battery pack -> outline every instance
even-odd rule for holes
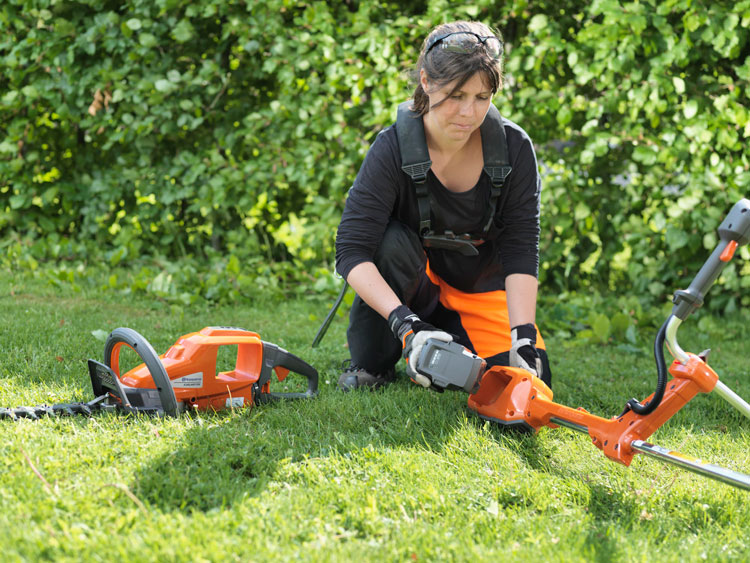
[[[476,355],[460,344],[455,342],[445,342],[430,338],[426,342],[421,352],[419,360],[419,372],[429,377],[432,381],[433,386],[440,389],[459,390],[472,394],[478,390],[482,375],[486,367],[486,360]]]

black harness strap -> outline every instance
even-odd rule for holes
[[[410,109],[411,101],[399,103],[397,115],[397,134],[402,162],[401,168],[411,179],[414,185],[418,203],[420,220],[419,232],[422,237],[432,234],[431,228],[429,192],[425,183],[427,175],[432,163],[427,146],[423,121],[419,115]],[[512,170],[509,162],[507,141],[501,115],[492,103],[480,128],[482,139],[482,147],[484,159],[484,170],[490,178],[492,184],[488,217],[483,230],[483,236],[487,235],[496,212],[497,203],[506,179]]]
[[[509,161],[507,141],[501,115],[494,105],[490,104],[488,113],[480,128],[482,136],[482,146],[484,158],[484,171],[489,175],[492,184],[489,209],[491,211],[483,232],[485,236],[489,230],[493,218],[496,212],[497,202],[500,196],[506,179],[512,170]]]
[[[403,102],[398,106],[397,119],[397,134],[402,160],[402,169],[412,180],[415,187],[419,209],[420,221],[419,233],[421,237],[430,232],[430,209],[429,194],[425,183],[427,175],[432,163],[429,154],[422,120],[418,114],[410,109],[410,102]]]

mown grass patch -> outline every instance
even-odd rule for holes
[[[91,332],[128,326],[142,333],[160,354],[181,335],[211,325],[235,325],[254,330],[313,364],[320,371],[320,394],[316,400],[272,404],[245,410],[164,419],[106,414],[85,418],[0,422],[5,437],[0,446],[0,546],[6,560],[152,560],[455,561],[500,559],[637,561],[740,560],[750,557],[748,493],[637,455],[629,469],[606,460],[586,436],[564,429],[543,429],[535,435],[506,432],[475,417],[467,408],[465,394],[425,392],[403,378],[380,392],[343,394],[335,389],[339,366],[346,357],[344,319],[336,320],[319,348],[309,348],[323,312],[318,302],[260,302],[248,307],[217,307],[195,304],[178,313],[161,301],[86,290],[78,293],[15,282],[6,274],[1,281],[0,404],[5,406],[92,399],[85,359],[101,357],[103,345]],[[638,351],[610,346],[573,344],[553,336],[546,339],[553,365],[555,400],[605,416],[617,415],[628,398],[648,395],[656,380],[649,342]],[[750,472],[750,424],[716,396],[699,396],[653,436],[653,442],[742,471]],[[729,386],[748,399],[750,384],[741,322],[730,318],[719,323],[725,335],[701,332],[686,323],[680,334],[684,349],[715,348],[710,361]]]

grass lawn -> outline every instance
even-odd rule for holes
[[[629,469],[607,460],[586,436],[566,429],[542,429],[537,435],[510,434],[478,419],[466,407],[466,394],[425,392],[404,378],[381,392],[342,394],[335,389],[340,364],[347,356],[344,319],[337,319],[319,348],[309,346],[328,305],[306,300],[225,307],[197,305],[176,309],[155,299],[86,289],[77,292],[24,281],[7,272],[0,273],[0,406],[16,406],[92,399],[85,360],[102,356],[103,344],[91,334],[125,325],[139,331],[161,354],[182,335],[210,325],[242,326],[304,358],[320,371],[320,394],[316,400],[265,405],[246,410],[168,419],[102,414],[89,418],[0,421],[4,438],[0,447],[0,548],[3,561],[77,560],[240,561],[286,560],[305,561],[485,561],[512,560],[679,561],[750,560],[750,493],[638,455]],[[556,401],[609,417],[620,413],[627,398],[647,396],[653,389],[655,377],[650,341],[639,347],[587,345],[547,334]],[[717,396],[699,396],[653,436],[652,442],[750,474],[750,423]],[[721,319],[706,333],[690,318],[680,331],[680,344],[688,351],[714,350],[709,360],[724,382],[748,401],[750,394],[746,326],[740,318]]]

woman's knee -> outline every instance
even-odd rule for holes
[[[426,263],[426,258],[418,235],[398,220],[391,220],[384,233],[380,244],[374,256],[374,262],[383,276],[387,281],[390,277],[405,278],[412,278],[418,275]]]

